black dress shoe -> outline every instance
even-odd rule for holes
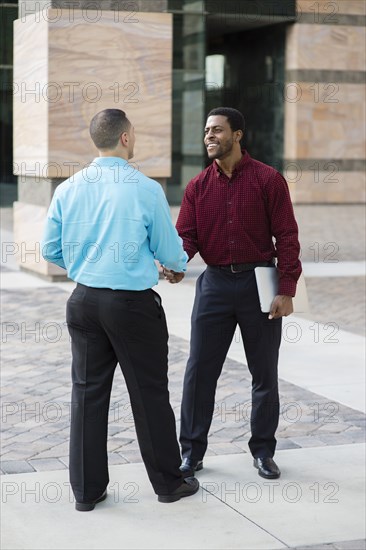
[[[258,469],[258,473],[261,477],[269,479],[274,479],[279,478],[281,473],[278,467],[272,458],[268,457],[264,458],[254,458],[253,466]]]
[[[202,460],[196,461],[189,458],[183,458],[183,459],[182,463],[180,467],[180,471],[183,473],[183,477],[185,478],[194,476],[195,471],[198,471],[203,469],[203,462]]]
[[[199,481],[195,478],[191,477],[184,480],[182,484],[173,492],[167,495],[158,495],[158,502],[169,503],[177,501],[184,497],[187,497],[195,494],[199,489]]]
[[[100,497],[99,496],[96,500],[89,502],[80,502],[76,501],[75,504],[75,509],[78,511],[92,511],[95,507],[96,504],[106,499],[107,497],[107,490],[105,490]]]

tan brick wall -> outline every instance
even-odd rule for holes
[[[302,24],[296,24],[289,28],[287,39],[286,49],[287,69],[365,70],[365,30],[363,27],[336,25]]]
[[[285,133],[285,169],[293,199],[297,202],[342,202],[346,203],[365,202],[365,174],[363,170],[366,149],[365,126],[365,86],[362,80],[362,74],[365,70],[365,28],[360,25],[360,16],[364,15],[366,2],[311,2],[307,0],[298,0],[299,22],[288,28],[286,48]],[[324,14],[329,13],[332,5],[337,14],[356,16],[349,18],[349,25],[339,24],[329,24],[329,20],[324,22]],[[317,5],[319,18],[314,12],[314,23],[301,22],[301,13],[311,13]]]
[[[336,17],[337,13],[344,14],[365,15],[366,11],[366,5],[365,0],[338,0],[331,2],[328,0],[318,0],[316,3],[312,0],[297,0],[297,7],[299,12],[306,13],[317,13],[313,10],[318,9],[320,15],[327,15],[330,17]]]

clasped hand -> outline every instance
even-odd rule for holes
[[[184,272],[176,272],[167,268],[163,266],[162,265],[164,278],[170,283],[172,284],[179,283],[184,277]]]

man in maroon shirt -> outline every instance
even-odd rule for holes
[[[181,417],[182,470],[187,477],[203,467],[203,458],[207,448],[207,437],[212,419],[217,382],[237,325],[239,324],[249,369],[252,376],[252,400],[250,449],[260,476],[271,479],[278,478],[281,472],[273,460],[276,445],[275,432],[278,426],[279,406],[277,365],[281,336],[282,317],[293,313],[292,299],[296,291],[296,284],[301,272],[299,257],[298,229],[286,181],[275,169],[251,158],[247,152],[241,149],[240,142],[244,132],[244,117],[235,109],[220,107],[209,112],[203,139],[212,164],[190,181],[185,191],[176,227],[190,260],[198,251],[208,267],[197,280],[192,319],[190,355],[185,373]],[[254,271],[255,266],[273,266],[275,257],[279,274],[278,294],[273,301],[269,314],[261,312]],[[167,271],[166,278],[172,282],[179,282],[181,276]]]

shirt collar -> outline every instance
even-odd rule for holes
[[[242,171],[243,168],[246,163],[250,158],[250,156],[248,152],[244,149],[241,150],[242,154],[242,157],[238,163],[236,165],[233,171],[233,175],[238,172]],[[213,163],[213,166],[218,174],[222,174],[222,172],[218,164],[215,159]]]
[[[116,163],[122,165],[120,166],[124,166],[129,163],[128,162],[128,161],[119,157],[97,157],[91,162],[97,164],[101,166],[115,166]]]

